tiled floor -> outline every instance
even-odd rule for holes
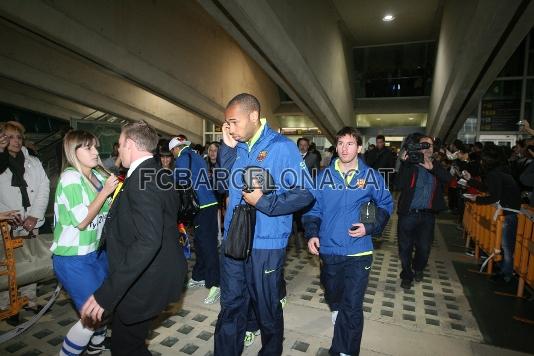
[[[371,275],[364,303],[364,312],[366,320],[366,328],[377,328],[386,327],[440,337],[459,343],[482,342],[482,337],[464,294],[441,237],[437,234],[429,264],[423,281],[409,291],[404,291],[399,285],[400,262],[397,257],[396,232],[396,215],[390,222],[381,240],[380,246],[375,252]],[[297,251],[291,243],[287,257],[285,272],[287,282],[288,302],[284,312],[286,321],[284,348],[284,355],[327,355],[333,329],[330,321],[330,315],[319,280],[319,260],[305,251]],[[160,317],[156,326],[149,336],[150,348],[155,355],[171,355],[188,354],[195,355],[210,355],[213,351],[213,336],[219,305],[205,305],[201,302],[207,293],[206,288],[188,290],[183,301],[173,306]],[[0,346],[0,353],[6,355],[57,355],[64,334],[76,320],[76,314],[64,293],[54,305],[51,312],[47,314],[32,328],[24,334]],[[366,342],[366,334],[372,331],[366,329],[362,343],[362,355],[381,355],[380,348]],[[41,285],[39,291],[43,301],[50,295],[56,284],[52,280],[49,284]],[[258,337],[256,342],[244,351],[245,356],[257,354],[261,345]],[[10,330],[10,326],[3,321],[0,325],[0,332]],[[414,349],[412,355],[426,355],[426,351]],[[24,318],[30,316],[27,312],[23,312]],[[385,354],[398,354],[393,351]]]

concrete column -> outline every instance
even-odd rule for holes
[[[262,67],[287,93],[303,111],[309,117],[331,138],[343,125],[354,125],[354,120],[351,87],[349,80],[348,58],[343,33],[338,24],[338,15],[330,2],[317,0],[298,0],[292,1],[274,0],[270,1],[226,0],[217,1],[207,0],[199,0],[205,9],[238,41],[242,48],[259,63]]]
[[[437,51],[431,99],[427,133],[450,141],[454,138],[468,116],[475,109],[478,102],[509,58],[534,24],[534,4],[530,1],[512,0],[508,1],[492,0],[452,0],[445,2]]]

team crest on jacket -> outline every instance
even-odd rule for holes
[[[257,157],[257,161],[261,161],[260,162],[264,160],[267,156],[268,152],[266,151],[263,151],[259,152],[259,153]]]
[[[358,179],[356,184],[358,188],[363,189],[365,188],[365,179]]]

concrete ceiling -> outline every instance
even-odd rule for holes
[[[348,32],[353,36],[354,46],[365,46],[431,40],[437,40],[441,18],[442,0],[355,0],[332,0]],[[395,21],[385,22],[381,19],[387,14],[395,15]]]

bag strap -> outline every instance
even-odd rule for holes
[[[501,210],[508,211],[516,213],[521,213],[521,211],[519,210],[514,209],[510,208],[506,208],[501,206],[500,201],[497,201],[495,204],[496,208],[497,208],[494,214],[493,219],[495,221],[496,221]]]

